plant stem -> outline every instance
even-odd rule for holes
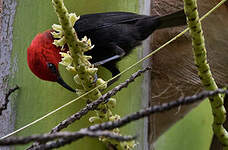
[[[193,49],[195,64],[198,69],[198,74],[205,89],[208,90],[214,90],[218,89],[218,88],[210,70],[210,67],[207,61],[207,57],[206,53],[207,53],[205,46],[204,38],[202,29],[201,24],[197,10],[197,5],[196,0],[184,0],[184,7],[187,18],[187,22],[190,29],[190,33],[192,38]],[[217,136],[220,141],[224,146],[224,148],[228,146],[228,134],[226,130],[223,126],[224,121],[225,123],[226,117],[226,111],[223,105],[223,99],[220,94],[217,95],[209,97],[210,102],[212,109],[213,117],[214,115],[213,128],[214,134]]]

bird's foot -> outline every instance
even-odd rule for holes
[[[97,73],[96,73],[93,78],[93,80],[92,84],[96,83],[98,78]]]

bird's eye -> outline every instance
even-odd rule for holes
[[[47,65],[50,70],[54,73],[57,73],[57,70],[54,64],[50,63],[47,64]]]

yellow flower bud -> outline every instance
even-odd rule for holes
[[[107,88],[107,82],[100,78],[98,78],[96,83],[97,85],[98,87],[99,85],[99,90],[103,90]],[[101,86],[100,87],[100,85],[101,85]]]
[[[114,98],[109,98],[108,103],[107,104],[109,108],[114,108],[116,105],[116,99]]]
[[[120,116],[118,115],[114,115],[110,117],[109,118],[110,121],[115,121],[120,120]]]
[[[101,123],[101,119],[99,117],[93,116],[95,117],[90,117],[89,120],[89,122],[94,123]]]

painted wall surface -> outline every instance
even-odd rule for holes
[[[63,105],[76,97],[77,96],[61,87],[58,84],[49,82],[42,81],[32,74],[27,65],[27,58],[26,51],[31,41],[37,33],[42,32],[50,28],[52,24],[57,23],[57,18],[51,3],[51,1],[43,0],[17,0],[16,14],[13,26],[13,53],[11,59],[15,69],[10,82],[11,85],[17,84],[20,86],[20,90],[17,96],[13,102],[13,106],[16,115],[15,126],[15,130],[43,116],[49,112]],[[78,0],[77,3],[73,0],[68,0],[64,2],[70,12],[75,12],[79,15],[98,12],[117,11],[124,11],[139,12],[139,4],[138,0],[124,0],[126,1],[118,0]],[[130,88],[122,90],[116,97],[118,101],[115,111],[122,116],[123,116],[140,109],[142,105],[142,91],[148,91],[142,88],[142,84],[143,78],[141,77],[128,87]],[[66,118],[79,110],[85,105],[85,102],[77,101],[77,102],[52,115],[46,119],[16,134],[22,136],[27,136],[32,134],[45,133],[50,131],[52,127],[53,127]],[[85,138],[63,148],[71,150],[75,148],[82,150],[95,149],[105,149],[104,145],[96,139]],[[118,63],[120,70],[126,68],[138,60],[142,55],[142,49],[134,50],[134,52]],[[136,134],[142,134],[144,129],[144,121],[142,120],[122,128],[123,133],[135,135]],[[64,131],[76,131],[83,127],[87,127],[89,125],[87,117],[93,115],[90,113],[85,117],[75,123]],[[74,83],[73,82],[70,74],[66,74],[62,66],[60,66],[61,73],[68,84]],[[111,77],[108,71],[101,67],[99,74],[107,80]],[[138,66],[129,72],[121,77],[119,82],[124,80],[141,67],[142,66]],[[141,135],[138,142],[140,143],[136,149],[143,149],[142,147],[146,145],[141,142],[146,136]],[[24,146],[17,146],[16,150],[24,149],[30,145]],[[144,9],[142,4],[140,9]],[[140,1],[141,4],[144,1]]]

